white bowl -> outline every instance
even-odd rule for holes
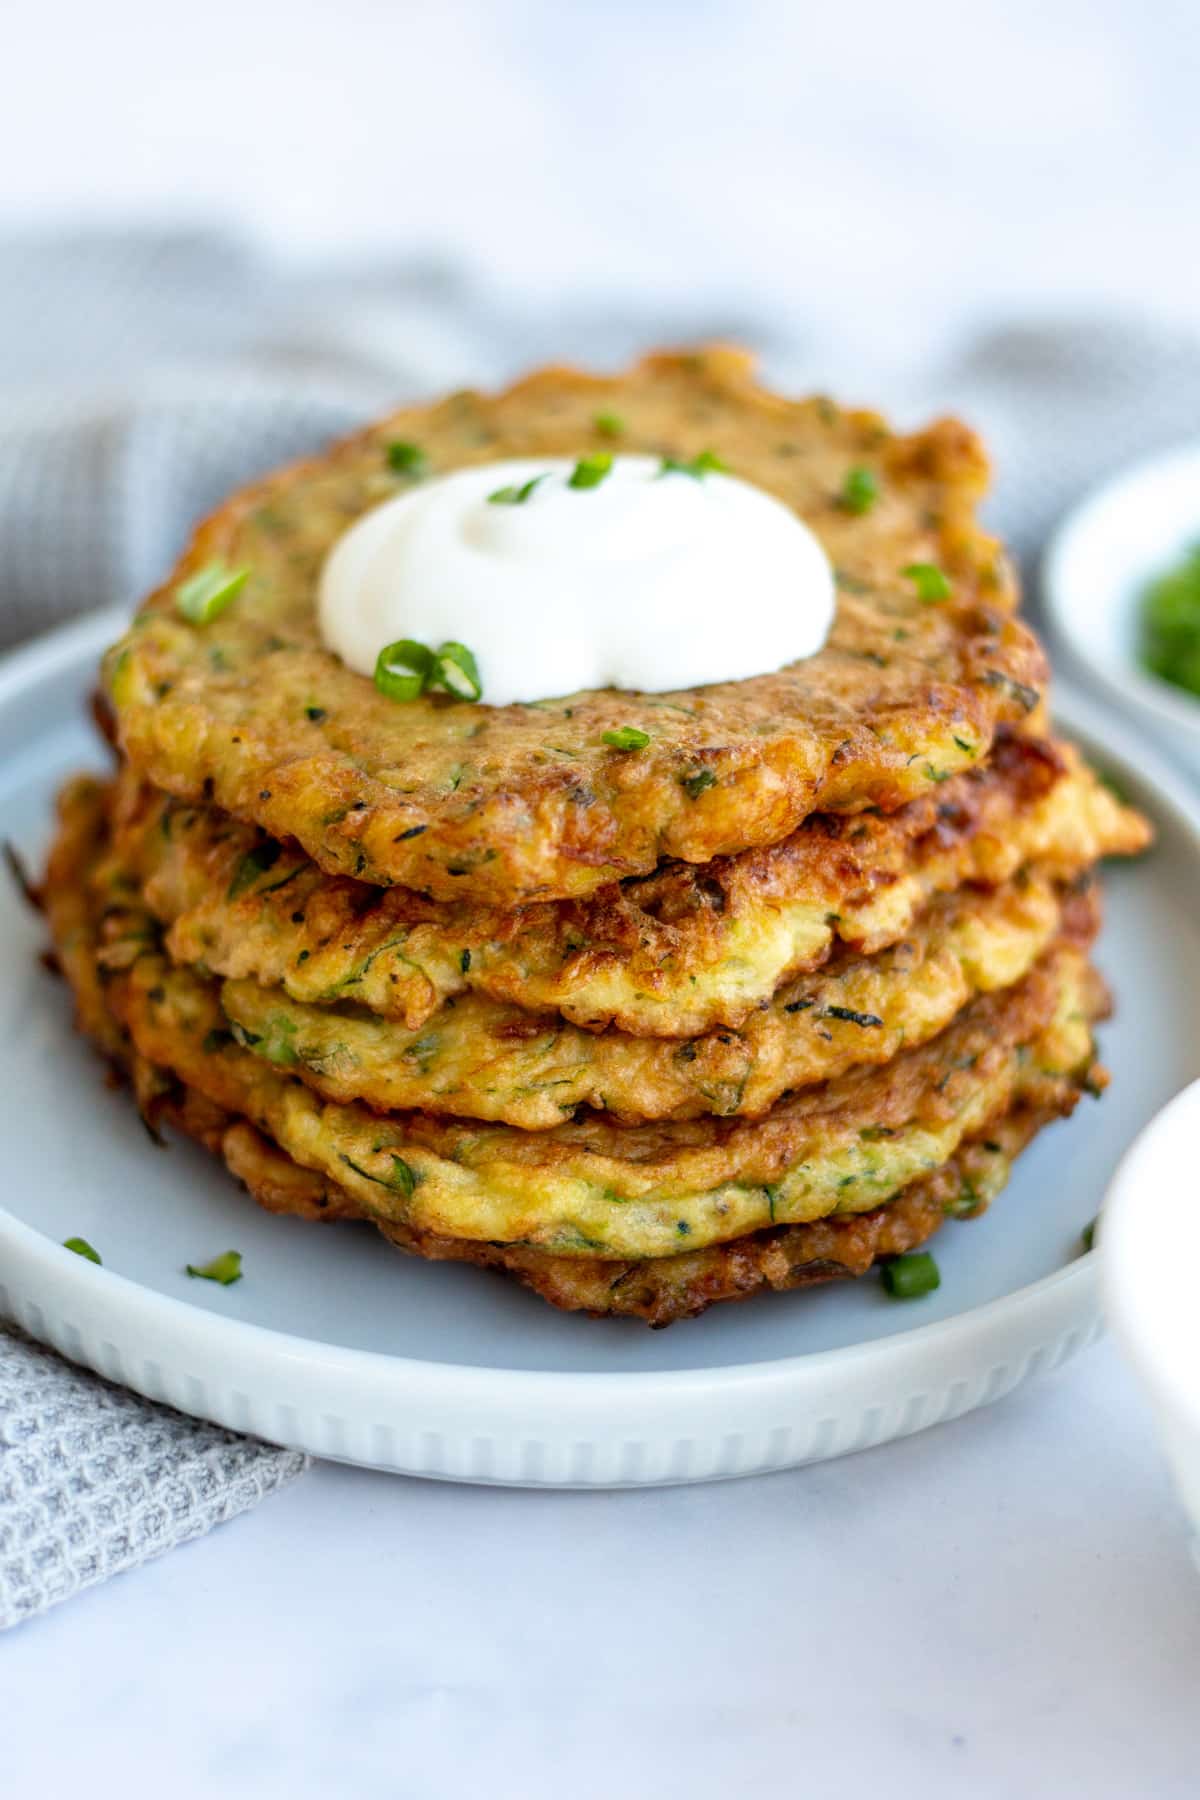
[[[1197,1166],[1197,1144],[1200,1139],[1200,1084],[1199,1080],[1183,1090],[1146,1126],[1119,1163],[1107,1194],[1098,1235],[1104,1303],[1110,1323],[1149,1392],[1166,1453],[1182,1499],[1195,1529],[1194,1548],[1200,1563],[1200,1294],[1196,1293],[1200,1263],[1200,1173]]]
[[[1200,444],[1192,444],[1140,464],[1091,494],[1063,521],[1050,543],[1042,567],[1042,589],[1050,633],[1059,650],[1112,701],[1138,720],[1161,747],[1200,773],[1200,700],[1142,669],[1137,658],[1139,600],[1148,581],[1178,561],[1200,538]]]

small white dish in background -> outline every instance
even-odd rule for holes
[[[1119,1164],[1108,1191],[1098,1235],[1104,1303],[1109,1322],[1149,1392],[1167,1457],[1196,1534],[1194,1545],[1200,1563],[1200,1312],[1196,1292],[1196,1272],[1200,1262],[1200,1174],[1197,1170],[1197,1144],[1200,1139],[1200,1084],[1198,1080],[1183,1090],[1143,1129]]]
[[[1053,648],[1075,665],[1074,672],[1089,680],[1142,725],[1164,749],[1200,773],[1200,700],[1143,669],[1137,656],[1140,604],[1148,582],[1177,564],[1200,539],[1200,444],[1191,444],[1142,463],[1095,491],[1066,517],[1052,539],[1042,565],[1042,591]]]

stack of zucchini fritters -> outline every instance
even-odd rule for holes
[[[317,1218],[369,1218],[401,1249],[505,1269],[556,1305],[668,1323],[717,1301],[859,1273],[987,1206],[1032,1135],[1100,1083],[1091,1032],[1107,1001],[1087,954],[1098,923],[1094,863],[1144,847],[1147,829],[1047,727],[1043,652],[1020,619],[1008,564],[973,518],[987,468],[973,435],[953,421],[901,438],[874,415],[764,393],[737,352],[654,357],[614,380],[549,369],[495,398],[466,394],[397,415],[324,456],[238,494],[199,530],[182,564],[105,661],[103,705],[121,760],[113,780],[80,777],[65,790],[44,898],[83,1028],[128,1076],[149,1123],[173,1123],[210,1145],[267,1208]],[[497,709],[474,704],[434,695],[398,704],[323,649],[314,604],[323,558],[355,517],[408,484],[469,463],[603,450],[659,453],[681,479],[704,479],[712,458],[791,504],[822,540],[838,575],[838,619],[824,651],[777,673],[701,690],[653,695],[608,691]],[[179,588],[198,575],[240,590],[208,623],[180,614]]]

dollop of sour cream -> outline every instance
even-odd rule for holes
[[[816,537],[785,504],[730,474],[667,469],[657,457],[621,455],[593,486],[572,486],[573,460],[552,458],[494,462],[436,476],[371,510],[339,539],[322,568],[318,607],[323,642],[351,668],[370,677],[383,647],[408,638],[435,649],[447,640],[464,644],[475,654],[485,704],[501,705],[608,687],[653,693],[700,686],[766,673],[821,649],[836,611],[833,569]]]

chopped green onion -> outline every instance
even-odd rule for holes
[[[934,604],[948,599],[953,591],[947,575],[935,564],[924,562],[909,564],[902,570],[902,574],[913,582],[919,599],[926,604]]]
[[[578,460],[567,484],[570,489],[587,490],[599,486],[612,470],[613,460],[611,453],[598,452]]]
[[[711,450],[705,450],[689,460],[663,456],[658,475],[663,476],[674,473],[684,474],[698,480],[711,472],[728,473],[725,463]]]
[[[624,726],[602,733],[602,743],[619,751],[634,751],[644,749],[651,741],[649,734],[635,727]]]
[[[880,484],[874,472],[867,467],[859,466],[849,470],[843,483],[839,502],[845,511],[857,516],[868,513],[879,498]]]
[[[420,696],[429,680],[433,670],[434,659],[427,647],[417,641],[404,639],[386,646],[379,652],[374,673],[374,685],[385,697],[400,702],[411,702]]]
[[[434,658],[430,685],[439,685],[456,698],[473,702],[480,700],[482,688],[475,656],[465,645],[454,641],[448,641],[440,646]]]
[[[882,1279],[885,1290],[892,1298],[904,1300],[918,1298],[934,1291],[940,1286],[940,1274],[933,1256],[925,1251],[914,1254],[897,1256],[886,1261],[882,1267]]]
[[[93,1246],[85,1238],[74,1236],[65,1240],[62,1246],[96,1265],[102,1265],[102,1259]]]
[[[494,491],[487,496],[489,504],[517,505],[526,503],[540,483],[548,478],[548,472],[536,476],[520,485],[509,485]]]
[[[600,411],[594,417],[593,422],[594,428],[600,435],[610,438],[616,438],[623,435],[626,428],[624,419],[614,411]]]
[[[242,1257],[240,1252],[229,1250],[219,1255],[205,1265],[186,1265],[186,1272],[190,1277],[210,1280],[225,1286],[231,1285],[242,1278]]]
[[[1096,1231],[1099,1223],[1098,1215],[1086,1225],[1081,1235],[1081,1241],[1084,1252],[1090,1252],[1094,1249]]]
[[[178,611],[189,623],[206,626],[222,613],[244,586],[251,572],[248,566],[231,571],[224,563],[214,562],[201,569],[178,587],[175,596]]]
[[[387,445],[387,463],[394,472],[416,476],[424,471],[426,456],[420,446],[410,441],[396,440]]]

